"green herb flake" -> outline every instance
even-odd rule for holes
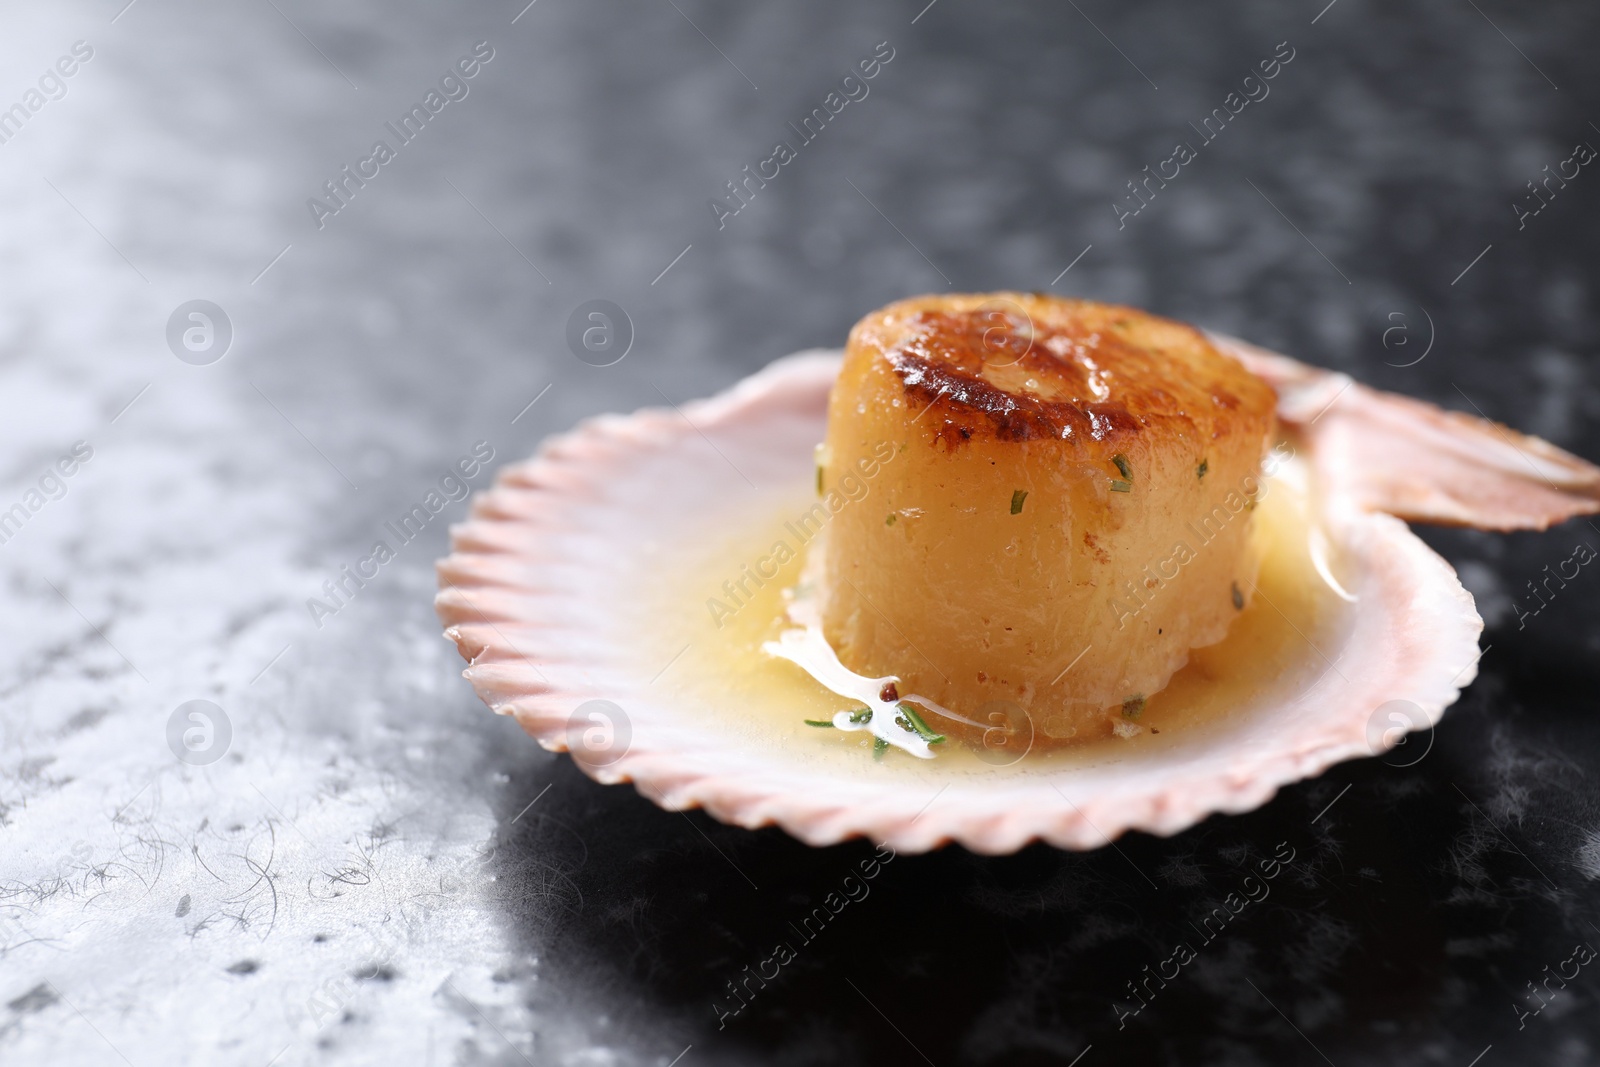
[[[863,724],[871,722],[873,715],[872,709],[863,707],[849,712],[849,721],[853,724]]]
[[[1126,493],[1130,493],[1132,489],[1132,483],[1124,480],[1113,479],[1110,483],[1110,490],[1113,492]]]
[[[804,719],[805,725],[821,728],[834,728],[834,723],[830,720],[818,720]]]
[[[882,761],[884,754],[890,746],[888,741],[882,738],[875,738],[873,745],[873,757],[874,761]]]
[[[1202,459],[1197,468],[1197,480],[1203,480],[1208,471],[1208,460]]]
[[[1015,515],[1021,513],[1028,494],[1026,490],[1018,489],[1013,492],[1010,505],[1010,514]]]
[[[1242,611],[1244,607],[1244,600],[1243,595],[1236,582],[1231,583],[1231,597],[1233,605],[1236,610]]]
[[[823,495],[824,489],[824,469],[820,464],[816,468],[816,492],[818,496]]]
[[[1143,694],[1136,694],[1124,700],[1122,704],[1122,713],[1125,718],[1132,720],[1138,719],[1145,707],[1146,699]]]
[[[934,731],[927,725],[920,712],[915,706],[909,703],[901,703],[898,707],[901,714],[897,719],[897,723],[904,719],[903,727],[911,730],[929,744],[937,744],[948,740],[945,736]]]
[[[1130,482],[1132,481],[1131,467],[1127,457],[1123,454],[1119,453],[1113,456],[1113,462],[1124,478]]]

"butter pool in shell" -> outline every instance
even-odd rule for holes
[[[1093,849],[1131,829],[1172,835],[1215,812],[1245,812],[1337,761],[1382,753],[1410,730],[1429,730],[1475,675],[1482,622],[1451,567],[1408,530],[1406,521],[1534,530],[1600,508],[1600,468],[1503,426],[1369,389],[1344,377],[1214,333],[1205,340],[1273,392],[1276,424],[1262,441],[1265,460],[1253,502],[1239,604],[1220,642],[1209,629],[1160,688],[1121,705],[1097,690],[1070,715],[1051,703],[1047,682],[1063,688],[1094,651],[1021,693],[985,692],[978,708],[954,685],[938,700],[899,684],[940,659],[939,648],[909,649],[904,664],[851,671],[824,638],[827,545],[837,530],[914,522],[917,502],[891,499],[898,452],[855,476],[818,516],[818,444],[828,439],[830,398],[844,357],[820,350],[786,357],[710,400],[589,420],[502,472],[452,534],[453,553],[439,563],[438,612],[481,699],[602,783],[629,782],[667,810],[701,807],[722,821],[751,828],[774,824],[813,846],[860,836],[914,853],[955,841],[979,853],[1008,853],[1038,839],[1062,848]],[[1039,315],[1017,294],[996,294],[1004,314]],[[1110,731],[1072,732],[1087,721],[1109,723]],[[1198,542],[1192,569],[1213,565]],[[1106,480],[1126,481],[1113,457]]]

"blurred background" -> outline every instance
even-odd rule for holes
[[[1576,945],[1600,946],[1600,639],[1588,569],[1546,604],[1527,588],[1600,534],[1583,520],[1543,534],[1423,533],[1460,571],[1488,624],[1479,678],[1417,755],[1342,765],[1244,817],[1216,817],[1172,840],[1130,835],[1114,851],[901,857],[748,1008],[719,1028],[714,1001],[871,848],[861,842],[823,850],[658,809],[627,787],[599,787],[478,704],[430,608],[450,508],[332,615],[306,607],[480,441],[501,465],[590,414],[703,396],[800,347],[836,346],[865,311],[915,292],[1017,288],[1125,302],[1249,339],[1372,384],[1504,421],[1592,459],[1600,455],[1595,367],[1600,9],[1582,2],[1513,5],[1502,0],[1048,3],[402,2],[75,0],[0,8],[0,581],[0,1061],[10,1064],[1083,1064],[1578,1064],[1600,1062],[1600,968],[1569,976]],[[1290,875],[1135,1016],[1127,989],[1280,841],[1299,856]],[[634,340],[625,360],[596,367],[567,343],[574,309],[599,298],[619,306]],[[872,57],[881,65],[808,144],[791,130]],[[798,151],[765,186],[729,191],[783,140]],[[1181,142],[1194,151],[1175,179],[1131,193]]]

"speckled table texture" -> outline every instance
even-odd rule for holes
[[[1497,418],[1591,458],[1599,456],[1595,297],[1600,183],[1574,146],[1600,144],[1600,8],[1449,0],[987,5],[975,3],[357,3],[76,0],[5,6],[0,28],[0,114],[0,509],[22,506],[0,546],[0,1061],[8,1065],[679,1064],[1583,1064],[1600,1062],[1600,967],[1569,974],[1576,945],[1600,946],[1600,733],[1593,573],[1539,602],[1528,587],[1600,535],[1581,519],[1543,534],[1423,533],[1473,589],[1487,623],[1480,674],[1413,766],[1360,760],[1167,840],[1135,834],[1099,852],[903,856],[743,1009],[719,1023],[727,987],[873,847],[806,848],[775,829],[747,832],[595,784],[478,703],[433,615],[434,565],[466,503],[447,508],[332,614],[307,607],[481,441],[504,464],[588,415],[708,395],[791,350],[836,344],[866,310],[919,291],[1020,288],[1120,301],[1229,332],[1386,388]],[[1297,856],[1283,878],[1135,1013],[1126,991],[1281,842]],[[735,216],[709,206],[881,44],[893,57]],[[626,309],[636,336],[626,360],[600,368],[576,359],[565,341],[571,310],[602,297]],[[1126,186],[1171,157],[1178,141],[1196,154],[1144,204]],[[388,127],[438,91],[424,131],[403,141]],[[221,309],[206,328],[174,313],[195,299]],[[214,733],[184,747],[196,699]],[[1270,82],[1244,79],[1284,55]]]

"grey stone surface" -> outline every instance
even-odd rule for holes
[[[1600,179],[1587,167],[1519,229],[1513,203],[1580,140],[1599,145],[1593,4],[1283,3],[882,4],[309,3],[76,0],[0,11],[0,108],[19,102],[78,40],[94,51],[0,146],[0,506],[40,504],[0,548],[0,1063],[437,1064],[1050,1063],[1591,1063],[1600,1058],[1599,972],[1588,966],[1535,1015],[1529,992],[1583,940],[1600,947],[1600,729],[1594,718],[1596,626],[1587,570],[1535,615],[1526,584],[1597,533],[1583,521],[1543,535],[1427,534],[1485,601],[1492,651],[1418,765],[1350,764],[1286,791],[1259,812],[1087,854],[907,857],[719,1030],[727,987],[871,849],[821,849],[659,810],[627,789],[596,786],[476,703],[432,615],[433,570],[456,502],[334,615],[314,620],[306,606],[480,440],[504,463],[587,414],[703,395],[796,348],[836,344],[862,312],[914,291],[1014,287],[1124,301],[1235,333],[1386,387],[1495,417],[1596,457],[1594,274]],[[1120,1028],[1117,1001],[1281,841],[1296,851],[1286,877]],[[306,206],[480,40],[494,56],[321,230]],[[721,230],[708,204],[884,40],[895,58]],[[596,297],[625,307],[638,337],[621,364],[592,368],[566,351],[568,312]],[[220,361],[194,366],[168,349],[168,317],[196,298],[224,309],[234,337]],[[1211,144],[1193,128],[1285,40],[1295,57]],[[1181,140],[1199,145],[1195,161],[1120,229],[1113,203]],[[58,484],[46,471],[80,441],[93,455]],[[210,752],[190,700],[220,707]]]

